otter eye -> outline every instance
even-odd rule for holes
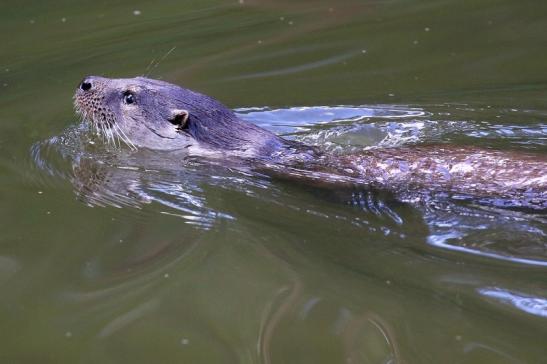
[[[134,94],[129,91],[125,91],[123,95],[123,99],[124,103],[128,104],[132,104],[135,103],[135,98]]]

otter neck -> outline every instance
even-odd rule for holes
[[[287,140],[253,124],[242,120],[230,110],[222,109],[214,110],[192,110],[189,117],[186,130],[182,131],[193,137],[203,149],[209,149],[213,151],[218,151],[225,155],[233,155],[237,157],[256,159],[275,162],[285,162],[299,154],[309,154],[310,148],[299,143]]]

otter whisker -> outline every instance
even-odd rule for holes
[[[110,126],[110,131],[112,135],[113,139],[113,143],[116,148],[121,148],[121,144],[118,132],[117,131],[113,125]]]
[[[102,137],[101,131],[98,124],[94,122],[92,122],[92,125],[95,132],[95,135],[98,137]]]
[[[96,121],[93,117],[89,117],[88,113],[86,113],[85,116],[86,119],[90,121],[94,128],[96,132],[96,135],[102,139],[104,142],[104,137],[100,124],[96,122]]]
[[[113,130],[114,134],[116,137],[118,144],[119,148],[123,147],[122,146],[122,141],[124,145],[125,143],[125,142],[121,136],[118,129],[119,129],[116,124],[113,124]]]
[[[108,139],[108,143],[110,146],[110,144],[116,147],[116,145],[113,134],[112,135],[112,130],[111,128],[107,128],[106,124],[104,127],[107,132]]]
[[[155,59],[153,59],[146,69],[145,72],[146,70],[145,76],[147,77],[158,67],[160,63],[166,59],[176,48],[176,46],[173,46],[170,50],[165,53],[163,57],[162,57],[154,64]]]
[[[146,67],[144,76],[146,77],[148,76],[148,72],[150,68],[151,68],[154,63],[156,59],[154,58],[153,58],[147,67]]]
[[[95,112],[94,115],[94,119],[99,121],[96,122],[100,123],[101,127],[105,137],[106,137],[106,144],[109,145],[113,144],[113,140],[112,142],[113,137],[110,130],[108,129],[104,119],[101,120]]]
[[[119,136],[116,129],[114,128],[113,124],[112,124],[109,129],[112,136],[113,146],[114,144],[115,148],[121,148],[121,144]]]
[[[118,140],[120,147],[121,147],[122,142],[127,145],[127,143],[120,131],[120,127],[115,123],[112,125],[115,134]]]
[[[119,148],[121,145],[119,142],[116,131],[113,127],[113,125],[112,123],[108,123],[106,124],[108,128],[109,134],[111,138],[112,143],[115,148]]]
[[[99,124],[98,122],[98,125],[101,131],[101,135],[103,143],[109,144],[108,143],[108,137],[107,133],[103,124]]]
[[[108,129],[112,139],[112,143],[115,148],[120,148],[118,147],[122,145],[118,143],[120,142],[119,141],[116,134],[115,129],[114,131],[111,125]]]
[[[100,120],[95,112],[93,112],[92,115],[92,120],[99,126],[101,131],[102,141],[108,145],[109,143],[109,136],[105,126],[104,123],[100,122]]]
[[[137,150],[137,148],[131,140],[126,134],[123,130],[123,129],[118,126],[117,124],[113,124],[115,128],[116,132],[122,141],[131,149],[135,151]]]
[[[105,132],[103,129],[102,125],[96,121],[97,120],[92,119],[92,122],[97,132],[97,136],[100,137],[102,142],[104,143],[105,141]]]

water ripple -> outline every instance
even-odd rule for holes
[[[89,206],[113,206],[135,215],[155,213],[179,217],[188,225],[200,229],[210,229],[220,220],[237,220],[237,207],[223,203],[226,193],[249,197],[256,203],[263,203],[272,207],[277,205],[324,220],[334,219],[360,227],[369,234],[403,238],[412,234],[417,219],[428,227],[422,243],[438,250],[526,265],[547,266],[545,219],[543,214],[497,208],[495,203],[474,205],[475,201],[436,194],[420,196],[402,194],[397,198],[364,188],[337,188],[334,194],[318,186],[311,188],[321,199],[334,200],[351,208],[344,211],[329,209],[283,190],[269,177],[245,167],[220,165],[161,152],[147,151],[112,150],[93,135],[84,124],[68,128],[63,134],[32,146],[31,154],[35,167],[45,173],[38,174],[36,183],[43,186],[69,181],[78,197]],[[315,145],[334,153],[349,153],[370,148],[391,147],[410,144],[456,142],[469,137],[508,143],[510,147],[526,141],[528,146],[545,147],[545,124],[534,122],[522,127],[507,120],[473,121],[450,118],[456,108],[497,119],[497,115],[507,116],[513,111],[475,109],[450,105],[432,106],[427,108],[402,105],[373,105],[369,106],[312,106],[275,109],[264,107],[236,109],[240,117],[287,137]],[[539,120],[545,116],[532,112],[524,114]]]
[[[524,312],[534,315],[547,318],[547,298],[543,297],[534,296],[518,292],[514,292],[497,287],[487,287],[478,289],[478,292],[482,295],[495,300],[496,301],[503,304],[512,306]]]

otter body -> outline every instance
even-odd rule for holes
[[[235,113],[213,98],[166,82],[139,77],[130,79],[111,79],[99,77],[87,77],[80,85],[75,95],[75,109],[112,142],[123,142],[133,148],[140,147],[161,150],[180,150],[189,155],[211,158],[240,159],[266,168],[270,167],[277,173],[308,170],[319,174],[296,173],[304,177],[331,176],[325,179],[336,181],[341,180],[371,185],[378,188],[399,191],[422,190],[485,197],[500,197],[533,201],[533,205],[545,208],[547,204],[547,160],[542,156],[521,153],[442,145],[425,147],[407,147],[373,150],[354,155],[330,156],[312,147],[284,139],[255,125],[239,119]]]

